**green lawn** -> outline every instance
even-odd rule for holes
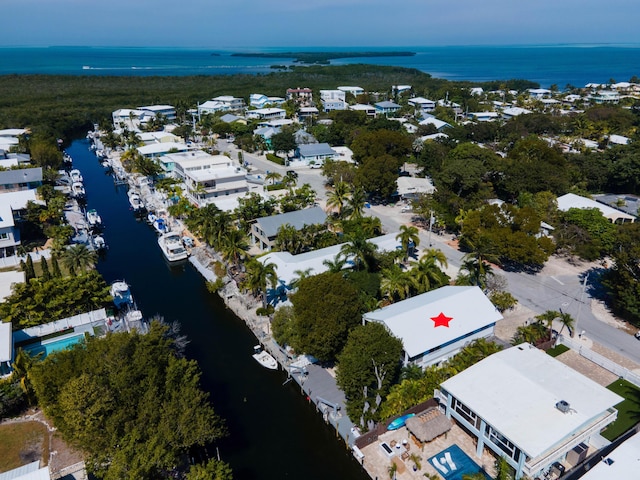
[[[616,421],[606,428],[606,430],[601,435],[611,441],[615,439],[631,428],[640,421],[640,388],[624,380],[620,379],[614,382],[607,387],[610,390],[625,398],[626,399],[614,407],[618,410],[618,417]]]
[[[21,466],[37,460],[42,460],[46,464],[49,458],[49,447],[48,434],[45,426],[38,422],[24,422],[20,423],[5,424],[0,427],[0,472],[4,472]]]
[[[558,345],[552,348],[547,350],[546,353],[553,357],[556,357],[569,350],[569,347],[566,346],[561,344],[558,344]]]

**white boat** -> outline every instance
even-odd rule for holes
[[[91,227],[95,227],[101,225],[102,221],[100,216],[95,209],[91,209],[86,212],[87,223],[88,222]]]
[[[72,169],[69,174],[73,182],[83,182],[83,177],[79,169]]]
[[[180,235],[174,232],[162,234],[158,239],[158,243],[166,259],[170,262],[183,260],[188,258],[188,252],[184,247]]]
[[[253,358],[259,363],[266,368],[274,370],[278,369],[278,364],[273,356],[263,349],[261,345],[254,346],[254,351]]]
[[[111,284],[110,290],[110,294],[113,298],[113,302],[116,307],[119,308],[126,306],[133,306],[134,304],[133,296],[132,296],[129,285],[124,281],[116,281]]]
[[[144,205],[141,199],[140,195],[134,192],[130,192],[129,195],[129,201],[131,206],[134,211],[138,211],[143,209]]]
[[[84,188],[84,185],[80,182],[74,182],[71,186],[71,195],[77,199],[84,199],[86,196],[86,192]]]
[[[92,238],[94,249],[98,251],[103,251],[107,249],[106,241],[104,239],[101,235],[97,235]]]
[[[156,231],[161,235],[165,234],[169,232],[169,227],[164,218],[160,217],[157,217],[153,222],[153,226]]]

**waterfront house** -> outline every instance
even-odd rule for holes
[[[539,100],[543,99],[544,98],[550,98],[552,93],[551,90],[541,88],[538,88],[534,89],[529,89],[528,91],[529,95],[532,99]]]
[[[525,474],[530,478],[542,478],[552,467],[553,463],[565,461],[568,454],[580,445],[587,447],[606,444],[606,440],[598,434],[618,417],[615,407],[623,398],[529,344],[524,343],[491,355],[442,383],[436,396],[445,410],[447,417],[454,419],[476,439],[476,455],[480,458],[485,448],[492,450],[498,457],[503,457],[515,470],[517,480]]]
[[[192,150],[190,151],[186,151],[170,153],[156,157],[155,161],[159,164],[163,171],[163,176],[168,177],[176,178],[175,171],[175,166],[177,162],[181,161],[183,162],[192,160],[209,159],[211,155],[201,150]]]
[[[194,204],[200,207],[213,203],[222,210],[228,211],[232,210],[238,206],[238,199],[251,190],[246,178],[247,171],[239,166],[234,166],[231,159],[223,155],[215,155],[201,154],[196,158],[179,159],[175,163],[175,175],[184,182],[186,197]]]
[[[36,167],[34,168],[30,168],[7,170],[0,171],[0,192],[25,190],[34,189],[42,185],[43,177],[43,172],[41,167]]]
[[[300,161],[305,163],[310,166],[319,166],[323,164],[326,159],[334,159],[337,153],[326,143],[316,143],[314,144],[302,144],[297,147],[296,152],[296,157],[298,157]]]
[[[284,213],[267,217],[258,218],[252,225],[250,235],[252,244],[257,246],[262,252],[269,251],[274,247],[277,234],[281,226],[286,225],[292,226],[298,231],[309,225],[322,225],[326,222],[327,216],[322,207],[312,207],[312,208]]]
[[[163,131],[158,131],[154,132],[141,132],[137,134],[140,139],[144,145],[147,145],[159,143],[167,143],[171,142],[176,143],[183,143],[181,138],[169,132]]]
[[[606,219],[607,218],[610,222],[620,224],[635,221],[635,217],[627,213],[594,200],[571,193],[569,193],[557,198],[558,210],[565,212],[572,208],[585,209],[598,209]]]
[[[495,324],[502,316],[478,286],[445,286],[395,303],[363,315],[363,323],[375,321],[384,324],[391,334],[400,339],[403,344],[403,365],[413,364],[423,368],[445,361],[457,353],[471,341],[493,335]]]
[[[119,130],[126,128],[130,131],[139,132],[142,126],[152,119],[156,115],[149,110],[131,109],[124,108],[112,112],[112,120],[114,129]]]
[[[323,262],[328,261],[334,261],[338,255],[341,257],[341,249],[344,244],[340,244],[292,256],[289,252],[271,252],[256,259],[264,264],[274,263],[278,279],[279,289],[290,289],[292,281],[296,280],[299,276],[299,272],[308,270],[311,276],[326,272],[330,268]],[[376,246],[378,252],[388,252],[396,250],[401,247],[399,242],[396,238],[398,232],[388,234],[370,239],[367,241]],[[354,264],[353,258],[348,258],[344,268],[351,268]]]
[[[137,147],[137,151],[145,158],[157,158],[172,153],[185,152],[189,150],[189,146],[184,143],[182,143],[167,141],[169,142],[153,143],[139,147]]]
[[[620,99],[620,95],[618,91],[612,90],[601,90],[588,96],[588,99],[594,103],[599,104],[618,104]]]
[[[161,114],[163,118],[170,122],[176,121],[176,110],[174,106],[168,105],[150,105],[148,106],[141,106],[136,109],[144,112],[148,112],[154,117],[156,117]]]
[[[354,86],[338,86],[337,89],[346,93],[349,93],[353,95],[353,96],[357,96],[365,93],[365,91],[362,87]]]
[[[377,114],[381,114],[386,115],[393,114],[400,110],[401,106],[391,101],[383,101],[374,104]]]

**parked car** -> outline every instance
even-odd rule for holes
[[[636,339],[640,340],[640,331],[639,331],[635,333],[634,336]]]
[[[298,173],[293,170],[287,170],[285,174],[294,178],[298,178]]]

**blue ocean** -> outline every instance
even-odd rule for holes
[[[633,76],[640,76],[640,44],[628,45],[550,45],[528,46],[464,46],[402,47],[288,48],[221,50],[200,48],[76,47],[0,47],[0,75],[17,74],[111,75],[124,76],[169,76],[243,74],[261,74],[273,72],[272,65],[292,65],[294,59],[234,57],[231,53],[250,52],[343,51],[415,51],[415,56],[351,58],[332,60],[330,64],[339,65],[361,63],[398,66],[418,69],[439,78],[477,82],[518,78],[532,80],[545,87],[555,84],[562,88],[569,84],[579,87],[591,82],[627,81]]]

